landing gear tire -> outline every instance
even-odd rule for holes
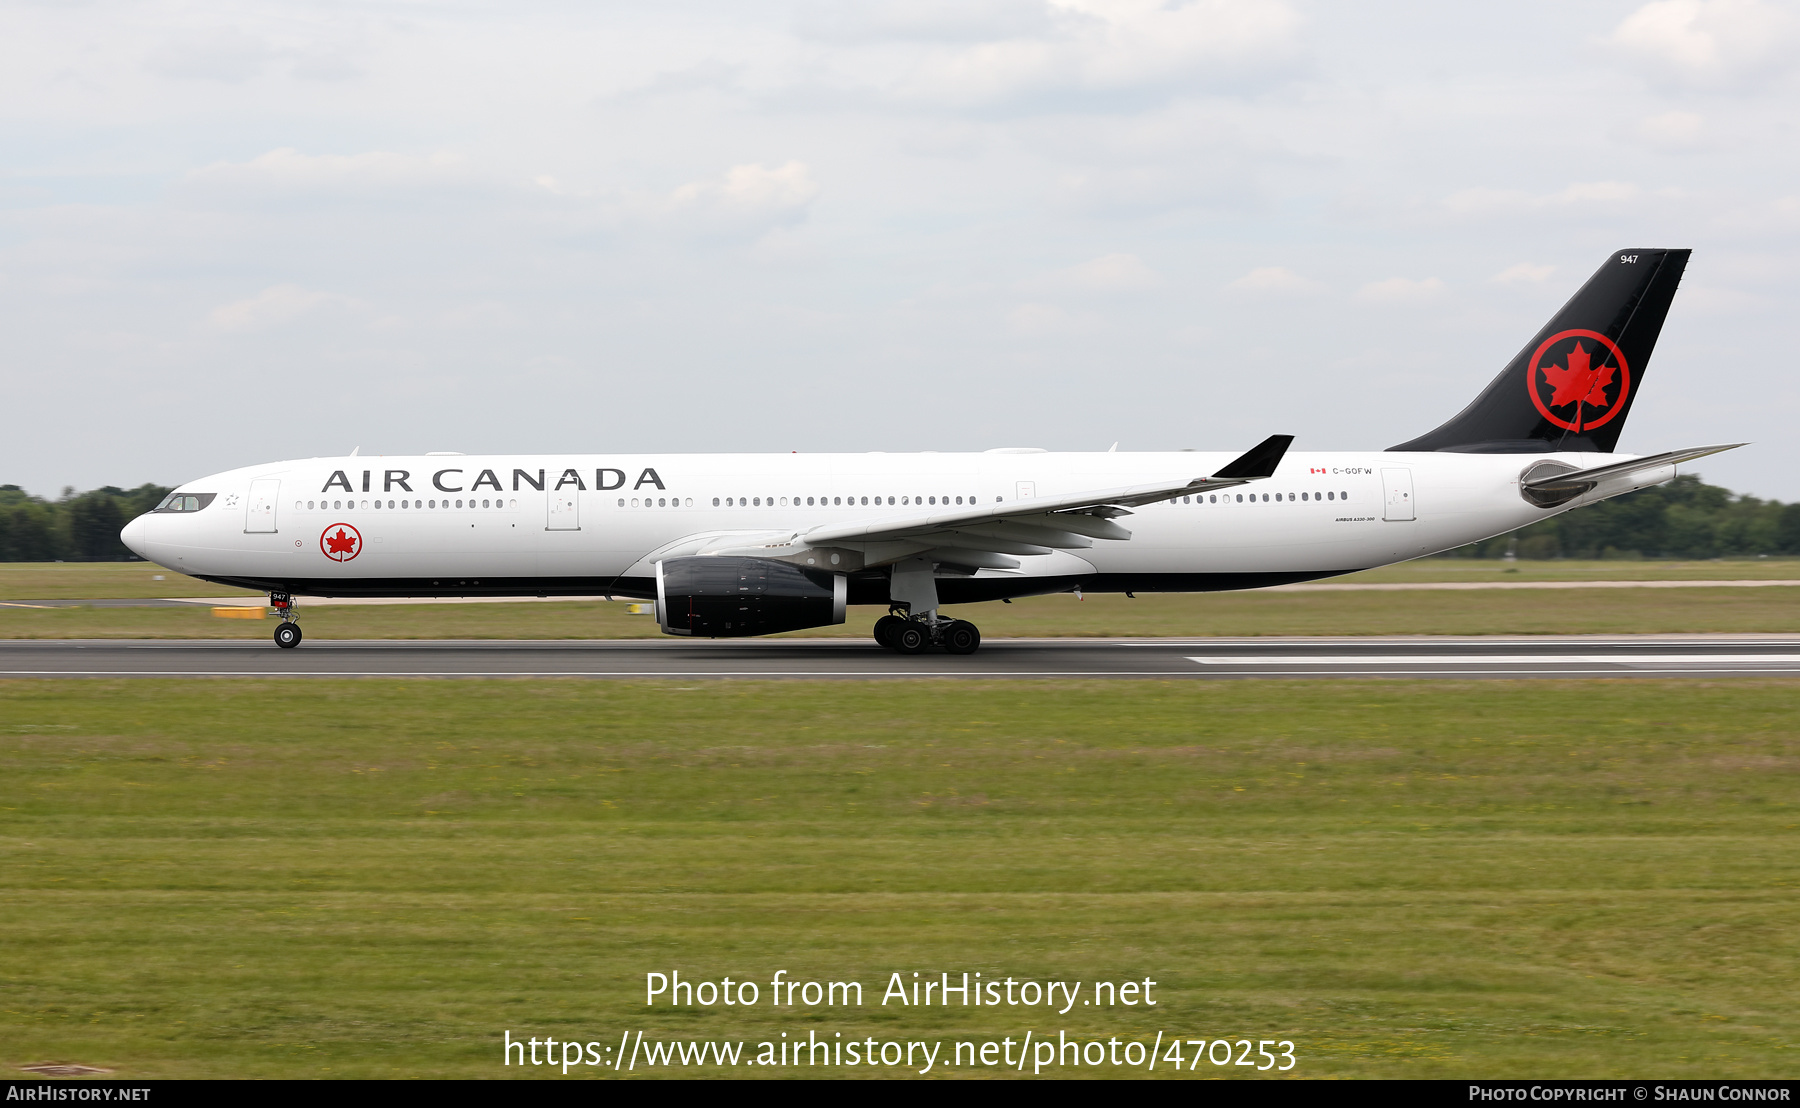
[[[302,631],[298,624],[285,622],[274,628],[273,639],[277,646],[284,649],[291,649],[298,646],[302,639]]]
[[[942,632],[941,641],[945,652],[956,655],[969,655],[976,652],[981,642],[981,636],[976,626],[966,621],[958,620],[953,622]]]
[[[902,654],[914,655],[923,653],[931,646],[931,640],[927,628],[920,624],[909,621],[903,621],[901,626],[890,631],[890,647]]]
[[[876,621],[873,631],[873,637],[878,644],[886,648],[893,649],[894,645],[892,638],[895,629],[908,621],[893,615],[886,615]]]

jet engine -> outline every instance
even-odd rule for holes
[[[846,622],[847,577],[770,559],[724,556],[693,556],[665,560],[656,564],[657,603],[656,612],[661,629],[667,634],[721,638],[756,636]]]

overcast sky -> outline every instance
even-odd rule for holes
[[[1759,495],[1800,499],[1795,293],[1800,290],[1800,10],[1760,0],[1312,3],[1295,0],[922,0],[888,3],[80,3],[0,3],[0,479],[35,490],[178,481],[257,461],[341,453],[788,450],[1245,448],[1269,433],[1293,433],[1300,449],[1382,448],[1433,427],[1465,404],[1614,249],[1686,246],[1696,251],[1620,446],[1638,452],[1748,439],[1757,445],[1700,466],[1707,479]]]

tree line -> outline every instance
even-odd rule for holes
[[[1510,549],[1520,558],[1655,558],[1700,559],[1770,555],[1800,555],[1800,505],[1735,494],[1725,488],[1705,484],[1698,475],[1681,474],[1672,481],[1578,509],[1508,534],[1450,552],[1450,557],[1501,557]]]
[[[1698,475],[1683,474],[1667,484],[1628,494],[1450,552],[1452,557],[1499,558],[1509,551],[1528,559],[1632,557],[1698,559],[1768,555],[1800,555],[1800,505],[1737,495],[1726,489],[1705,484]],[[0,485],[0,561],[109,561],[135,558],[117,537],[125,522],[154,507],[171,489],[146,483],[131,490],[108,486],[82,493],[67,487],[54,502],[30,495],[15,485]]]
[[[127,521],[155,507],[172,489],[148,483],[129,490],[108,486],[78,494],[73,488],[65,488],[58,499],[51,501],[25,493],[18,485],[0,485],[0,561],[104,561],[135,560],[135,555],[119,540],[119,533]]]

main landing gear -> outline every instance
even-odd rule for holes
[[[273,632],[273,639],[277,646],[284,649],[291,649],[299,645],[303,637],[294,608],[292,596],[284,593],[271,593],[270,600],[271,606],[275,608],[281,620]]]
[[[935,646],[955,655],[971,655],[979,648],[981,637],[977,626],[966,621],[937,619],[934,611],[928,618],[918,619],[892,613],[879,619],[874,626],[874,637],[878,644],[901,654],[920,654]]]
[[[890,613],[875,623],[874,636],[879,644],[900,654],[920,654],[935,646],[951,654],[966,655],[975,653],[981,642],[979,630],[968,621],[941,619],[938,614],[939,601],[935,577],[936,565],[928,556],[918,555],[898,561],[891,569],[889,585]]]

